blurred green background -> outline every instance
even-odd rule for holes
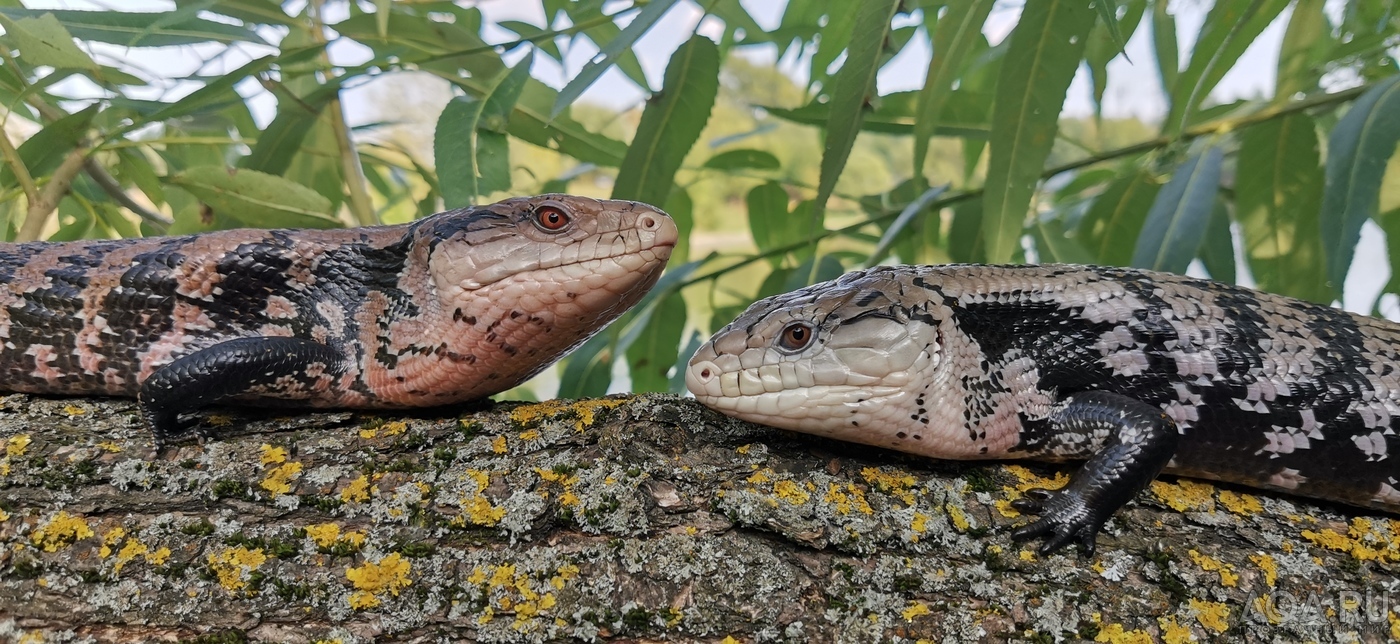
[[[665,208],[681,224],[683,239],[665,279],[643,303],[555,368],[504,397],[526,398],[683,389],[677,370],[698,343],[756,299],[882,262],[1074,262],[1127,265],[1205,276],[1374,314],[1396,314],[1400,282],[1389,278],[1390,257],[1400,257],[1400,171],[1393,162],[1400,133],[1400,7],[1387,0],[1221,0],[1209,2],[1150,0],[896,0],[404,1],[144,0],[108,5],[92,0],[0,0],[0,102],[7,106],[0,183],[0,237],[7,241],[127,237],[242,227],[322,227],[392,223],[514,195],[556,191],[645,201]]]

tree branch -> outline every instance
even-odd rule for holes
[[[56,209],[61,199],[67,192],[78,172],[81,171],[87,159],[87,149],[81,146],[72,150],[51,177],[36,200],[30,201],[23,224],[16,237],[16,242],[26,242],[38,240],[48,222],[50,214]]]

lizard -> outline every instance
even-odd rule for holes
[[[703,404],[730,416],[775,427],[942,459],[1086,460],[1059,491],[1036,489],[1012,506],[1038,518],[1012,532],[1016,540],[1044,538],[1039,550],[1046,555],[1076,541],[1090,555],[1103,524],[1163,471],[1400,513],[1400,449],[1400,324],[1214,281],[1138,269],[1054,264],[1038,265],[880,266],[758,301],[697,349],[684,374],[688,390]]]
[[[535,375],[629,309],[656,283],[677,241],[678,229],[668,214],[645,204],[550,194],[446,211],[404,224],[338,229],[237,229],[167,237],[0,244],[0,389],[38,394],[133,396],[157,447],[210,432],[191,413],[214,404],[326,408],[406,408],[445,405],[477,399],[506,390]]]

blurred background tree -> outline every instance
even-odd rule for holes
[[[1371,313],[1392,312],[1400,280],[1388,280],[1388,257],[1400,257],[1400,171],[1392,161],[1400,134],[1400,7],[1387,0],[1184,0],[1038,0],[997,4],[990,0],[461,0],[193,0],[122,2],[120,12],[92,0],[0,0],[0,101],[6,108],[0,177],[0,237],[9,242],[189,233],[241,226],[341,226],[392,223],[516,194],[558,191],[641,200],[663,206],[680,222],[683,237],[669,273],[645,302],[543,377],[506,395],[521,398],[682,389],[676,374],[697,343],[755,299],[884,262],[1091,262],[1187,272]]]

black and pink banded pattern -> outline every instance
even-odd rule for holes
[[[544,195],[442,213],[408,224],[339,230],[230,230],[180,237],[0,245],[0,372],[5,390],[48,394],[138,396],[160,444],[195,430],[181,415],[203,405],[224,402],[320,407],[397,408],[445,404],[489,396],[530,378],[628,309],[656,282],[676,241],[676,227],[667,215],[645,204],[561,195]]]

